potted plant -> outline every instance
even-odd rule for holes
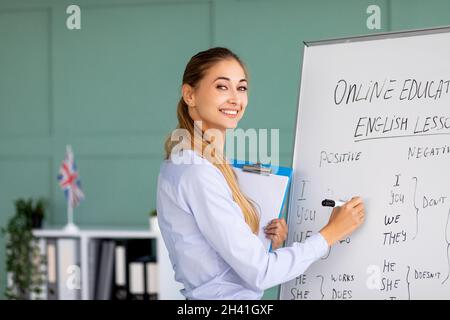
[[[29,299],[31,293],[40,294],[42,286],[44,282],[44,275],[41,266],[45,262],[45,258],[40,252],[36,239],[32,233],[33,224],[32,220],[33,204],[31,199],[27,201],[22,199],[15,200],[16,214],[10,218],[6,226],[1,228],[1,234],[7,237],[6,242],[6,271],[11,280],[5,291],[6,298],[11,299],[20,299],[22,300]],[[43,206],[39,210],[43,210]]]
[[[45,216],[45,212],[46,202],[43,198],[39,198],[37,202],[35,207],[30,206],[31,211],[32,227],[34,229],[39,229],[42,227],[42,223]]]
[[[151,231],[155,231],[159,230],[158,222],[157,217],[157,211],[158,210],[154,209],[150,211],[149,216],[149,226]]]

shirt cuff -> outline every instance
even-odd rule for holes
[[[308,238],[305,242],[307,241],[313,248],[314,252],[315,252],[317,260],[321,258],[326,255],[329,249],[328,243],[325,239],[320,233],[317,233],[312,236]]]

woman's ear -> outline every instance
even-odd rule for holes
[[[195,106],[195,102],[194,91],[193,87],[188,84],[183,84],[182,87],[182,95],[185,102],[189,107],[193,107]]]

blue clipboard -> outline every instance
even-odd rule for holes
[[[245,162],[233,159],[230,162],[238,176],[238,182],[241,189],[244,193],[258,205],[261,216],[260,230],[258,236],[271,252],[272,246],[270,240],[265,238],[263,229],[267,222],[273,219],[282,217],[285,204],[291,181],[293,170],[290,168]]]

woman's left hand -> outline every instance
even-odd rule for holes
[[[274,250],[280,248],[283,244],[287,237],[288,229],[286,222],[283,218],[279,219],[273,219],[264,229],[266,236],[266,238],[270,239],[272,242],[272,249]]]

